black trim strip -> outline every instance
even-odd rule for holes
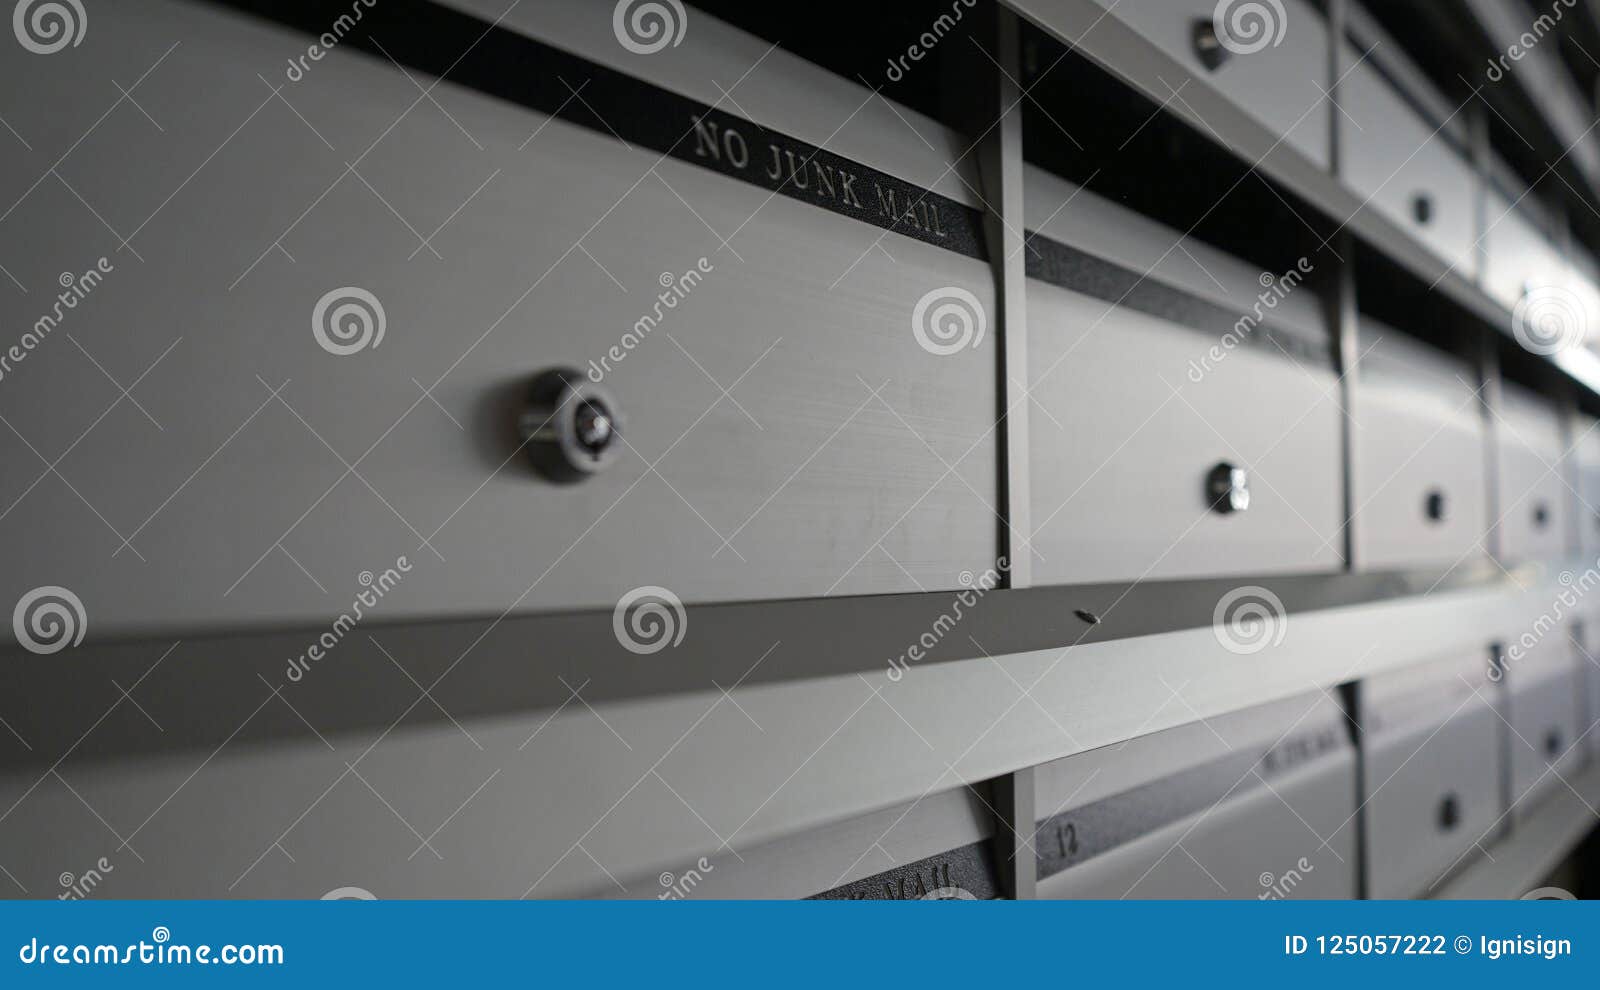
[[[379,0],[338,43],[475,90],[751,184],[974,259],[987,260],[982,211],[883,172],[469,14],[425,0]],[[319,36],[351,9],[350,0],[313,0],[291,3],[280,0],[206,0]]]
[[[1340,724],[1331,723],[1280,741],[1271,748],[1235,754],[1051,816],[1037,823],[1035,835],[1039,879],[1047,878],[1175,822],[1211,807],[1226,798],[1244,796],[1277,776],[1343,749],[1354,750]]]
[[[981,261],[988,261],[983,211],[878,170],[477,17],[427,0],[386,0],[366,12],[338,43],[507,101],[823,209]],[[1323,347],[1254,319],[1249,332],[1239,332],[1242,314],[1037,233],[1028,234],[1027,276],[1183,325],[1219,339],[1229,334],[1240,343],[1280,350],[1304,362],[1333,366],[1332,343]],[[349,13],[349,0],[326,0],[289,4],[266,0],[205,0],[315,34]]]
[[[992,900],[1000,897],[992,847],[988,839],[930,857],[814,895],[809,900],[948,900],[965,899]]]
[[[1516,589],[1519,584],[1484,560],[1446,573],[1257,576],[993,590],[982,594],[975,588],[924,593],[695,605],[687,609],[687,632],[682,645],[644,659],[621,648],[614,633],[612,609],[478,618],[363,625],[423,684],[444,676],[434,694],[458,720],[546,710],[571,701],[568,685],[583,684],[584,699],[592,704],[715,689],[715,684],[774,684],[855,673],[891,687],[910,668],[973,659],[976,641],[995,657],[1211,626],[1222,598],[1242,586],[1265,586],[1289,615],[1463,589]],[[305,724],[277,707],[246,720],[259,703],[264,679],[283,687],[305,719],[325,733],[382,729],[415,702],[415,688],[365,636],[351,636],[298,683],[288,682],[287,659],[301,656],[327,625],[304,623],[254,630],[175,629],[165,638],[86,643],[72,650],[71,663],[0,645],[0,716],[31,745],[27,750],[9,733],[0,733],[0,767],[47,765],[71,746],[75,759],[117,759],[136,753],[213,748],[236,731],[238,743],[305,736]],[[120,700],[112,682],[143,678],[145,697],[166,697],[172,708],[160,734],[142,719],[109,719],[83,740],[85,711],[102,711]],[[443,721],[437,710],[423,705],[407,716],[413,721]],[[180,635],[183,642],[144,676]]]
[[[1254,315],[1237,311],[1031,230],[1026,235],[1026,276],[1068,290],[1178,324],[1219,340],[1226,337],[1244,346],[1264,347],[1269,351],[1281,351],[1302,362],[1334,367],[1335,349],[1331,336],[1320,346],[1308,340],[1305,334],[1282,329]],[[1276,281],[1261,290],[1262,308],[1270,311],[1288,292],[1274,289]]]

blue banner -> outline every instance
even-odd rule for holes
[[[340,983],[457,986],[465,980],[515,980],[522,984],[639,985],[647,981],[758,988],[923,982],[933,986],[1021,977],[1056,983],[1096,978],[1181,985],[1227,980],[1231,985],[1350,985],[1350,980],[1492,982],[1571,979],[1593,983],[1599,970],[1600,908],[1591,902],[1545,901],[1438,903],[1376,902],[1239,903],[1103,902],[598,903],[321,901],[0,903],[0,987],[70,985],[314,985]]]

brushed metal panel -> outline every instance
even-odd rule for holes
[[[1437,881],[1467,861],[1478,843],[1488,845],[1503,823],[1501,776],[1506,755],[1501,746],[1502,722],[1493,705],[1498,693],[1486,679],[1488,651],[1479,656],[1462,655],[1367,679],[1360,688],[1365,766],[1364,818],[1368,892],[1373,898],[1406,898],[1430,895]]]
[[[1584,704],[1579,677],[1566,629],[1558,624],[1552,629],[1519,630],[1517,635],[1508,638],[1505,665],[1507,719],[1512,812],[1519,820],[1533,814],[1545,794],[1564,790],[1585,757],[1585,744],[1581,739],[1588,726],[1579,724]]]
[[[1200,813],[1170,824],[1116,850],[1039,881],[1040,899],[1324,899],[1351,898],[1356,895],[1355,762],[1353,753],[1347,750],[1305,769],[1269,790],[1263,787],[1243,788],[1233,797]]]
[[[1503,399],[1492,422],[1499,458],[1497,485],[1501,553],[1507,561],[1559,560],[1567,554],[1568,521],[1573,496],[1564,478],[1564,439],[1559,411],[1551,401],[1524,388],[1506,382],[1503,388]]]
[[[1447,123],[1425,120],[1403,98],[1376,67],[1346,42],[1339,91],[1343,145],[1340,175],[1350,187],[1399,227],[1426,244],[1464,276],[1475,272],[1476,210],[1477,179],[1469,161],[1446,137],[1465,122],[1459,118]],[[1419,217],[1416,203],[1419,196],[1428,198],[1426,221]]]
[[[1575,420],[1571,454],[1575,459],[1577,529],[1581,554],[1586,563],[1593,564],[1600,558],[1600,421],[1580,413]]]
[[[1268,33],[1282,32],[1276,43],[1261,42],[1259,51],[1235,54],[1215,71],[1207,70],[1194,51],[1193,34],[1195,23],[1210,23],[1218,6],[1213,0],[1096,0],[1108,12],[1139,32],[1192,73],[1194,81],[1217,89],[1318,165],[1329,165],[1329,105],[1324,94],[1329,90],[1327,25],[1315,7],[1301,0],[1284,0],[1281,7],[1286,16],[1282,23],[1274,16]],[[1184,79],[1171,79],[1168,86],[1181,90]],[[1250,48],[1258,47],[1254,38],[1244,38]]]
[[[1189,362],[1201,360],[1214,341],[1181,327],[1034,281],[1029,287],[1030,367],[1037,376],[1032,393],[1038,411],[1031,436],[1035,569],[1036,583],[1332,570],[1340,563],[1339,417],[1333,371],[1297,365],[1290,358],[1237,349],[1195,382],[1189,378]],[[1247,512],[1221,516],[1208,508],[1203,481],[1214,465],[1227,460],[1250,471],[1252,502]]]
[[[0,64],[6,87],[29,97],[11,123],[34,140],[42,163],[66,150],[117,96],[74,59],[97,59],[131,80],[159,60],[137,95],[166,133],[123,104],[59,168],[144,257],[142,265],[55,181],[23,196],[43,166],[8,159],[0,189],[22,203],[6,224],[40,233],[6,266],[28,285],[45,285],[105,254],[117,267],[63,329],[125,383],[171,347],[135,392],[159,428],[125,405],[90,428],[119,394],[65,339],[53,339],[0,390],[6,455],[29,469],[6,483],[0,549],[9,561],[0,599],[48,582],[72,588],[90,608],[90,636],[321,620],[360,591],[356,578],[407,555],[414,569],[381,605],[390,619],[613,605],[628,588],[661,583],[689,601],[957,588],[961,571],[984,572],[997,554],[994,343],[940,358],[917,346],[910,316],[923,295],[954,285],[995,311],[989,267],[766,192],[444,83],[432,92],[449,116],[385,61],[337,48],[276,99],[256,73],[282,83],[285,60],[305,52],[305,37],[197,4],[108,6],[72,58]],[[524,381],[542,367],[597,361],[655,307],[661,274],[691,270],[702,257],[713,269],[605,379],[627,414],[629,450],[612,470],[577,488],[551,488],[528,473],[509,435]],[[867,134],[879,149],[890,132],[936,175],[964,148],[956,137],[918,119],[935,153],[882,102],[791,59],[740,84],[739,102],[802,90],[837,122],[861,111],[829,147],[845,155]],[[382,346],[339,358],[317,347],[310,325],[318,299],[339,286],[360,286],[380,299],[388,320]],[[724,58],[756,64],[766,46],[729,30],[690,32],[696,47],[742,39]],[[10,325],[32,325],[37,295],[4,297]],[[651,70],[617,48],[633,73]],[[54,477],[44,467],[71,447]]]
[[[1426,562],[1450,567],[1482,556],[1488,528],[1488,485],[1484,425],[1479,403],[1476,371],[1470,362],[1436,350],[1368,318],[1363,318],[1359,342],[1360,360],[1358,373],[1361,401],[1354,414],[1361,443],[1357,444],[1356,537],[1363,566],[1374,569]],[[1444,497],[1443,519],[1429,516],[1429,497],[1436,492]]]
[[[1483,289],[1507,309],[1514,309],[1528,290],[1565,284],[1567,273],[1559,251],[1524,213],[1528,197],[1524,195],[1514,204],[1497,190],[1491,189],[1488,194],[1485,239],[1488,257],[1483,282]]]

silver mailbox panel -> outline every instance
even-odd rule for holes
[[[1487,253],[1487,266],[1484,279],[1484,289],[1508,309],[1514,309],[1530,291],[1565,284],[1568,278],[1566,267],[1559,251],[1524,212],[1525,208],[1521,203],[1515,205],[1496,188],[1488,192],[1487,227],[1484,237]]]
[[[1233,53],[1215,70],[1208,69],[1197,54],[1195,40],[1196,25],[1211,25],[1219,4],[1211,0],[1096,0],[1114,16],[1127,23],[1188,69],[1193,78],[1216,88],[1314,162],[1327,167],[1330,107],[1325,95],[1329,88],[1327,26],[1315,7],[1303,0],[1285,0],[1277,6],[1285,17],[1271,16],[1266,35],[1241,36],[1239,48],[1256,50]],[[1174,90],[1182,87],[1182,78],[1169,81]]]
[[[1585,727],[1579,724],[1585,705],[1568,630],[1558,625],[1541,635],[1526,631],[1507,639],[1503,653],[1504,678],[1508,728],[1506,743],[1509,749],[1510,795],[1514,816],[1520,820],[1534,813],[1545,794],[1567,790],[1562,778],[1570,779],[1584,759],[1584,745],[1580,740]]]
[[[1567,553],[1569,516],[1572,494],[1564,477],[1564,432],[1557,408],[1549,399],[1507,382],[1502,390],[1502,403],[1492,423],[1498,455],[1498,525],[1501,553],[1507,561],[1546,560],[1559,559]]]
[[[1502,748],[1503,723],[1494,706],[1499,693],[1489,679],[1489,652],[1465,650],[1458,655],[1367,679],[1361,683],[1359,717],[1363,732],[1368,894],[1375,898],[1428,897],[1437,881],[1469,859],[1478,843],[1487,846],[1503,825],[1502,773],[1506,754]]]
[[[514,609],[609,608],[636,585],[664,585],[687,602],[957,588],[960,574],[995,566],[997,496],[994,340],[941,357],[918,345],[911,318],[923,298],[959,290],[994,320],[993,281],[988,264],[445,82],[420,107],[418,86],[384,59],[337,47],[283,93],[305,119],[267,93],[258,72],[277,80],[308,38],[206,5],[108,4],[71,58],[0,60],[0,87],[32,95],[12,122],[46,158],[64,151],[108,104],[104,73],[82,74],[85,58],[132,80],[161,58],[138,93],[164,134],[128,105],[109,115],[60,167],[75,189],[136,241],[140,264],[56,181],[38,186],[8,222],[43,234],[7,266],[26,284],[44,286],[107,255],[115,269],[0,392],[8,473],[2,491],[0,598],[11,602],[40,583],[70,587],[93,615],[91,635],[294,621],[319,622],[404,554],[413,568],[383,602],[385,618],[502,613]],[[521,7],[504,24],[709,104],[720,100],[706,68],[738,64],[739,105],[762,123],[967,202],[976,177],[943,174],[966,144],[930,121],[890,108],[861,88],[704,16],[670,56],[629,56],[591,5],[555,2]],[[588,369],[614,352],[604,384],[621,402],[627,447],[610,469],[577,486],[544,483],[517,452],[516,417],[529,378],[552,365]],[[311,326],[320,299],[343,286],[369,292],[386,314],[382,345],[339,356],[319,346]],[[0,182],[9,203],[39,178],[34,164],[7,155]],[[7,325],[32,325],[42,295],[4,294]],[[131,382],[161,357],[133,393],[150,420],[127,404],[67,334],[119,381]],[[660,282],[699,269],[687,293]],[[751,143],[752,170],[769,150]]]
[[[1363,60],[1352,46],[1345,44],[1344,68],[1339,87],[1343,147],[1342,177],[1355,191],[1402,229],[1426,244],[1459,273],[1468,278],[1476,271],[1476,204],[1477,178],[1463,150],[1454,139],[1465,123],[1460,117],[1443,126],[1425,119],[1394,88],[1370,60]]]
[[[1575,523],[1581,552],[1586,565],[1593,565],[1600,556],[1600,422],[1590,417],[1580,415],[1574,423],[1575,434],[1571,446],[1571,455],[1575,460],[1576,490],[1576,516]]]
[[[1485,424],[1478,396],[1477,372],[1470,362],[1436,350],[1369,318],[1363,318],[1360,331],[1359,400],[1356,406],[1356,532],[1358,559],[1365,570],[1420,565],[1454,566],[1482,554],[1488,526]]]
[[[1315,693],[1150,735],[1048,764],[1036,770],[1036,811],[1041,821],[1034,842],[1040,855],[1040,898],[1342,898],[1356,895],[1356,760],[1340,705]]]
[[[1043,584],[1335,569],[1340,563],[1341,474],[1337,380],[1330,364],[1327,332],[1313,289],[1301,283],[1278,298],[1277,287],[1304,276],[1275,274],[1274,288],[1263,288],[1263,273],[1193,240],[1174,250],[1179,234],[1035,169],[1025,183],[1031,272],[1070,274],[1065,279],[1028,279],[1031,484],[1035,581]],[[1250,500],[1247,510],[1222,514],[1210,508],[1207,479],[1223,463],[1246,469]],[[1190,323],[1192,312],[1211,322],[1203,330]],[[1265,319],[1237,330],[1259,310]]]

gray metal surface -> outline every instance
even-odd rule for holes
[[[1449,121],[1423,118],[1386,79],[1373,61],[1347,42],[1344,46],[1338,102],[1344,118],[1341,177],[1358,194],[1384,213],[1394,224],[1428,246],[1465,277],[1475,273],[1474,243],[1478,235],[1475,212],[1476,176],[1460,145],[1450,139],[1464,123],[1458,114]],[[1418,199],[1425,197],[1428,206],[1425,218],[1418,214]]]
[[[1482,557],[1489,523],[1485,428],[1480,409],[1477,371],[1470,362],[1430,348],[1394,329],[1364,317],[1358,346],[1360,399],[1355,411],[1357,454],[1356,531],[1363,568],[1373,569],[1426,563],[1448,568]],[[1431,518],[1429,498],[1436,493],[1443,499],[1443,518]]]
[[[1034,280],[1029,282],[1029,368],[1034,377],[1030,464],[1036,583],[1076,583],[1086,580],[1187,577],[1203,574],[1334,570],[1340,566],[1341,467],[1336,376],[1329,367],[1305,364],[1276,348],[1248,346],[1248,331],[1233,342]],[[1030,228],[1219,302],[1244,319],[1269,310],[1257,301],[1269,280],[1237,260],[1181,239],[1180,235],[1037,171],[1031,171],[1027,213]],[[1252,501],[1248,511],[1225,516],[1210,511],[1205,493],[1206,473],[1225,460],[1250,472]],[[1332,342],[1310,287],[1301,285],[1271,309],[1268,318],[1324,348]]]
[[[1339,707],[1325,695],[1313,694],[1140,738],[1038,768],[1041,866],[1040,897],[1272,898],[1354,896],[1356,876],[1356,756]]]
[[[1501,718],[1494,707],[1498,693],[1488,678],[1488,650],[1451,656],[1363,681],[1359,693],[1365,773],[1364,820],[1368,896],[1384,899],[1430,896],[1440,879],[1468,863],[1503,831],[1505,814],[1498,785],[1506,755],[1502,747]]]
[[[1508,639],[1505,675],[1511,798],[1514,813],[1520,820],[1534,815],[1543,796],[1568,789],[1570,781],[1584,761],[1586,749],[1584,734],[1588,726],[1579,724],[1585,705],[1580,689],[1579,673],[1565,629],[1558,625],[1552,630],[1521,633],[1521,639]],[[1521,646],[1520,656],[1508,652],[1515,646]]]
[[[419,91],[401,72],[371,56],[337,50],[283,93],[305,121],[261,84],[305,45],[300,36],[198,4],[109,5],[79,52],[132,80],[157,61],[140,98],[167,119],[160,134],[131,107],[108,116],[60,170],[121,231],[140,230],[128,251],[54,179],[23,202],[7,223],[40,231],[12,271],[35,286],[108,256],[117,269],[3,388],[0,453],[23,469],[5,475],[0,597],[13,601],[43,580],[73,588],[95,613],[89,636],[316,620],[357,593],[356,578],[407,556],[414,568],[381,606],[394,619],[608,606],[637,585],[666,585],[686,601],[957,588],[960,573],[988,570],[997,557],[994,341],[943,357],[919,347],[911,322],[920,298],[959,287],[992,316],[995,288],[987,265],[902,238],[877,251],[885,232],[443,83],[435,96],[447,109],[406,113]],[[775,52],[741,83],[739,104],[767,120],[911,177],[933,179],[963,149],[955,136],[919,119],[922,136],[857,85]],[[612,354],[605,382],[627,413],[626,451],[616,466],[578,487],[552,487],[527,470],[512,430],[527,379],[554,364],[587,369]],[[3,61],[3,86],[26,95],[11,121],[46,157],[66,149],[107,102],[101,83],[66,60]],[[311,329],[319,297],[355,285],[379,298],[388,322],[381,346],[338,357],[318,346]],[[674,54],[703,65],[762,60],[756,40],[708,24]],[[115,416],[89,429],[120,395],[68,336],[125,382],[163,355],[137,393],[152,418]],[[603,29],[610,61],[626,60],[604,20],[541,4],[535,17],[551,36]],[[699,267],[705,276],[645,334],[635,324],[656,312],[662,280]],[[0,164],[0,186],[25,191],[43,166],[10,154]],[[7,293],[7,324],[31,326],[40,297]],[[629,71],[674,82],[666,63],[625,61]],[[189,184],[183,177],[248,118],[244,127]],[[426,248],[389,209],[439,237]]]
[[[1210,23],[1218,5],[1212,0],[1097,0],[1111,15],[1127,23],[1188,71],[1167,81],[1175,92],[1198,86],[1212,87],[1239,105],[1310,160],[1327,168],[1330,106],[1322,97],[1331,84],[1326,75],[1327,28],[1316,8],[1303,0],[1286,0],[1281,6],[1287,16],[1280,44],[1259,44],[1259,50],[1234,55],[1214,71],[1207,68],[1195,52],[1193,34],[1196,23]],[[1245,39],[1247,48],[1257,48],[1254,37]],[[1269,33],[1278,26],[1274,17]]]
[[[1567,554],[1568,522],[1574,497],[1564,474],[1568,469],[1563,428],[1557,407],[1551,400],[1511,383],[1502,385],[1500,404],[1493,412],[1490,428],[1498,453],[1496,527],[1500,532],[1499,552],[1503,561],[1518,561],[1535,559],[1560,560]]]

